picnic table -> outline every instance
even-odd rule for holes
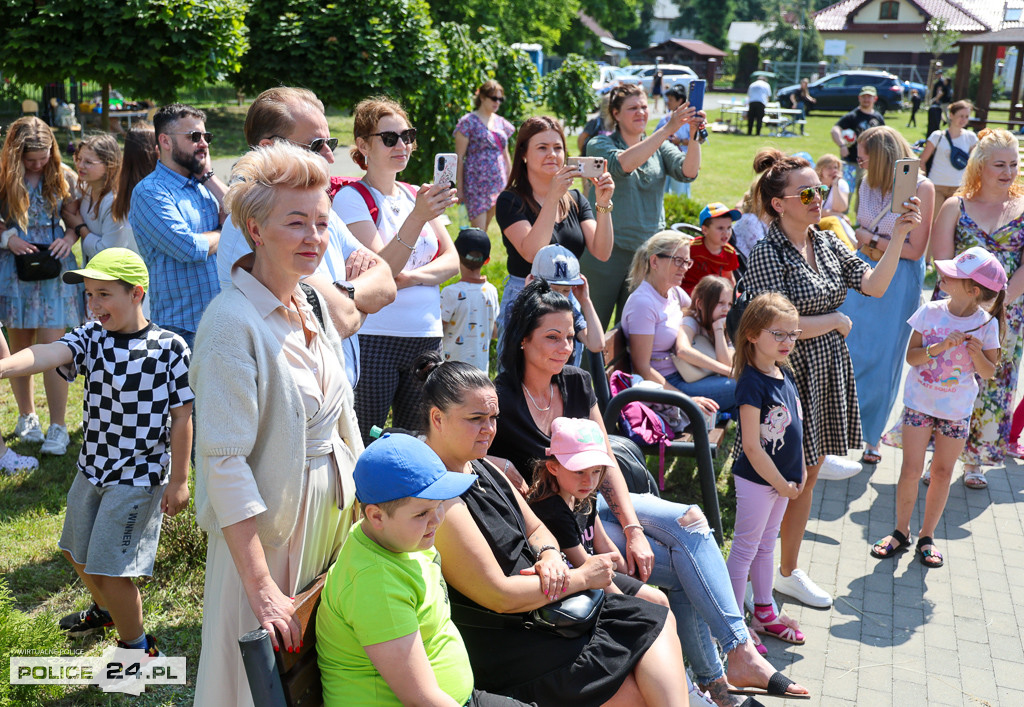
[[[109,118],[114,119],[125,118],[127,121],[127,129],[130,130],[131,128],[133,118],[138,119],[146,118],[148,112],[147,110],[109,110]]]

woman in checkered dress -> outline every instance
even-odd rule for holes
[[[772,222],[767,236],[752,249],[743,283],[752,296],[767,290],[784,293],[800,312],[800,336],[790,357],[803,411],[805,462],[808,474],[804,491],[789,503],[781,529],[781,568],[775,583],[780,590],[812,605],[828,607],[832,598],[813,583],[797,565],[800,546],[809,516],[813,488],[826,453],[845,456],[849,448],[861,446],[860,422],[854,373],[845,338],[851,327],[850,319],[836,310],[845,300],[848,287],[873,298],[882,296],[893,277],[905,237],[920,221],[919,201],[914,197],[908,211],[893,226],[892,244],[874,269],[840,243],[834,233],[811,228],[820,218],[821,204],[827,190],[807,161],[769,148],[758,152],[753,166],[760,175],[755,184],[755,199],[763,220]]]

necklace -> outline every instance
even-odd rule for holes
[[[398,202],[398,198],[390,195],[386,195],[385,200],[387,204],[395,216],[399,215],[400,205]]]
[[[540,407],[524,383],[522,386],[524,391],[532,404],[538,411],[543,412],[550,410],[553,400],[553,383],[549,383],[549,401],[546,407]]]

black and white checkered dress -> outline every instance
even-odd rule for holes
[[[862,446],[860,417],[852,362],[843,336],[836,329],[818,337],[798,340],[789,356],[804,414],[804,448],[807,464],[815,464],[818,458],[826,454],[846,456],[848,449]],[[862,278],[869,266],[843,245],[831,231],[815,231],[811,235],[817,267],[815,272],[777,226],[772,224],[766,237],[757,243],[751,252],[743,282],[752,294],[770,291],[780,292],[791,300],[802,317],[834,313],[846,298],[848,287],[860,292]]]
[[[189,349],[181,337],[152,324],[137,333],[120,334],[104,330],[98,322],[91,322],[64,335],[60,340],[72,350],[73,362],[57,371],[70,382],[79,374],[86,376],[83,406],[83,444],[78,460],[78,468],[92,484],[99,486],[122,484],[140,486],[156,486],[165,483],[170,456],[170,410],[192,401],[194,397],[188,382]]]

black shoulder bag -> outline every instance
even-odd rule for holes
[[[49,244],[29,243],[37,248],[36,252],[14,255],[15,261],[16,273],[19,280],[28,282],[52,279],[58,277],[61,271],[61,262],[49,252]],[[56,240],[54,223],[57,217],[56,212],[53,213],[50,224],[52,240]]]
[[[746,273],[737,281],[734,291],[732,306],[726,317],[726,329],[730,340],[735,344],[737,331],[744,311],[754,297],[743,284],[748,274]],[[777,246],[769,240],[767,235],[763,240],[774,252],[780,264],[784,266],[782,255]]]
[[[954,145],[948,131],[945,131],[945,135],[950,147],[950,161],[953,167],[959,171],[965,169],[968,163],[969,155],[967,152]]]

